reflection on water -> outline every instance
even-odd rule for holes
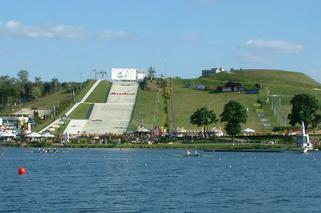
[[[284,212],[301,211],[308,212],[320,210],[321,187],[319,183],[321,176],[321,153],[314,153],[306,155],[292,152],[276,153],[202,153],[204,157],[184,157],[184,150],[100,149],[61,149],[56,153],[36,153],[34,149],[0,148],[0,211],[43,212],[178,212],[245,212]],[[27,168],[27,175],[23,176],[16,175],[19,165]]]

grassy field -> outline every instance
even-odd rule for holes
[[[48,109],[53,109],[54,106],[58,106],[60,102],[67,100],[69,97],[70,99],[70,94],[62,92],[59,92],[54,94],[48,95],[46,96],[21,105],[19,105],[19,108],[29,108]],[[91,80],[93,81],[89,81],[86,85],[80,92],[76,97],[76,101],[80,101],[87,92],[95,82],[95,81]]]
[[[58,106],[60,102],[67,100],[70,96],[70,94],[69,94],[61,92],[57,93],[40,98],[31,102],[26,103],[19,106],[21,108],[30,108],[47,109],[53,109],[54,106]]]
[[[260,121],[255,110],[253,106],[257,99],[257,95],[248,95],[236,93],[228,93],[210,94],[209,92],[190,89],[184,88],[184,80],[175,80],[173,89],[174,93],[174,102],[175,122],[177,126],[183,127],[187,129],[193,129],[197,128],[190,123],[190,115],[198,108],[205,106],[212,110],[216,113],[217,117],[222,113],[224,104],[231,100],[234,100],[239,102],[247,108],[249,109],[248,114],[249,118],[246,126],[252,128],[257,129],[258,124]],[[217,127],[222,125],[218,124]]]
[[[105,80],[103,81],[101,81],[95,89],[86,100],[86,102],[97,103],[105,103],[107,100],[108,95],[111,85],[111,83],[109,81]]]
[[[154,123],[154,117],[155,115],[155,119],[156,125],[163,125],[165,121],[165,116],[163,108],[164,108],[163,98],[161,92],[155,91],[147,91],[141,90],[139,87],[139,89],[133,114],[129,129],[135,130],[141,123],[143,118],[143,121],[144,125],[148,127],[152,127]],[[155,114],[153,113],[156,112]]]
[[[287,115],[291,109],[290,100],[293,95],[301,93],[315,94],[312,88],[320,87],[320,84],[302,73],[281,71],[279,70],[243,70],[231,73],[219,73],[207,78],[191,79],[174,79],[173,82],[174,107],[176,127],[182,127],[193,130],[201,128],[191,125],[189,119],[192,113],[198,108],[205,106],[215,111],[217,118],[222,113],[224,104],[231,100],[237,101],[244,105],[248,110],[248,120],[244,127],[252,128],[260,132],[270,132],[271,128],[267,129],[263,127],[263,124],[258,116],[258,110],[262,110],[272,126],[277,126],[287,124]],[[137,98],[137,104],[133,115],[133,119],[130,126],[136,127],[141,117],[141,112],[145,112],[144,121],[145,126],[152,127],[153,115],[155,107],[156,96],[157,92],[153,91],[140,91]],[[212,93],[208,91],[202,91],[193,89],[196,84],[201,83],[215,87],[224,85],[226,81],[237,81],[246,86],[252,86],[256,83],[263,85],[262,91],[258,94],[249,95],[241,93]],[[156,119],[156,124],[160,126],[164,125],[164,112],[161,105],[159,109],[158,119]],[[276,117],[272,109],[272,104],[275,105],[281,103]],[[255,106],[259,98],[267,102],[261,108]],[[185,83],[191,83],[193,88],[184,88]],[[215,127],[223,127],[223,124],[217,123]]]
[[[72,119],[88,119],[92,110],[94,104],[83,103],[79,105],[68,117]]]

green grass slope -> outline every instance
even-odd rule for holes
[[[320,87],[320,84],[302,73],[277,70],[239,70],[234,72],[220,73],[206,78],[192,79],[173,79],[173,89],[175,121],[175,126],[193,130],[201,128],[192,125],[189,121],[191,115],[198,107],[206,106],[210,109],[213,109],[218,117],[223,110],[223,106],[230,100],[234,100],[239,102],[245,106],[248,110],[248,122],[243,126],[252,128],[258,131],[271,131],[271,129],[264,128],[261,120],[258,115],[258,111],[263,111],[266,118],[272,126],[278,126],[287,122],[287,115],[291,109],[290,100],[293,95],[301,93],[316,94],[313,88]],[[141,117],[141,113],[144,112],[144,125],[148,127],[153,127],[153,114],[155,107],[156,95],[156,91],[142,91],[138,94],[136,107],[134,111],[131,126],[133,129],[138,124]],[[190,88],[184,88],[185,83],[191,83],[193,87],[197,84],[202,83],[215,87],[224,85],[228,81],[236,81],[245,86],[252,86],[256,83],[263,85],[263,89],[259,94],[249,95],[241,93],[212,93],[208,91],[201,91]],[[156,119],[156,125],[164,126],[164,112],[161,105],[157,116],[163,119]],[[255,106],[259,98],[267,102],[261,109]],[[272,110],[272,104],[281,104],[275,116]],[[224,126],[219,123],[214,126]]]
[[[156,123],[156,125],[164,124],[165,120],[165,115],[163,110],[164,106],[162,94],[160,92],[156,91],[146,91],[139,88],[136,100],[136,102],[134,110],[131,121],[129,127],[129,129],[135,130],[140,125],[142,121],[145,126],[152,127],[154,123],[154,119]],[[155,114],[153,113],[156,112]]]
[[[68,117],[72,119],[88,119],[92,110],[94,104],[83,103],[79,105]]]
[[[318,86],[319,84],[318,82],[312,79],[304,74],[299,72],[295,72],[279,70],[254,69],[245,69],[241,70],[237,70],[233,72],[228,72],[218,73],[208,78],[219,81],[230,80],[244,82],[258,82],[262,81],[266,84],[270,84],[281,83],[294,86],[298,83],[305,85],[312,86]]]
[[[70,94],[63,92],[59,92],[57,93],[45,96],[36,100],[23,104],[22,104],[18,107],[23,108],[29,108],[46,109],[53,109],[54,106],[58,106],[60,102],[67,100],[70,98]]]
[[[97,103],[105,103],[107,99],[108,95],[111,85],[110,81],[104,80],[100,82],[95,89],[86,100],[86,102]]]

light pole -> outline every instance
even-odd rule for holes
[[[96,69],[91,70],[95,73],[95,80],[97,80],[97,73]]]
[[[145,126],[144,125],[144,120],[143,119],[146,114],[147,113],[139,112],[139,114],[141,117],[141,127]]]

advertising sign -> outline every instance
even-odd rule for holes
[[[137,70],[132,68],[112,68],[112,72],[111,79],[114,80],[130,80],[134,81],[137,80]]]

